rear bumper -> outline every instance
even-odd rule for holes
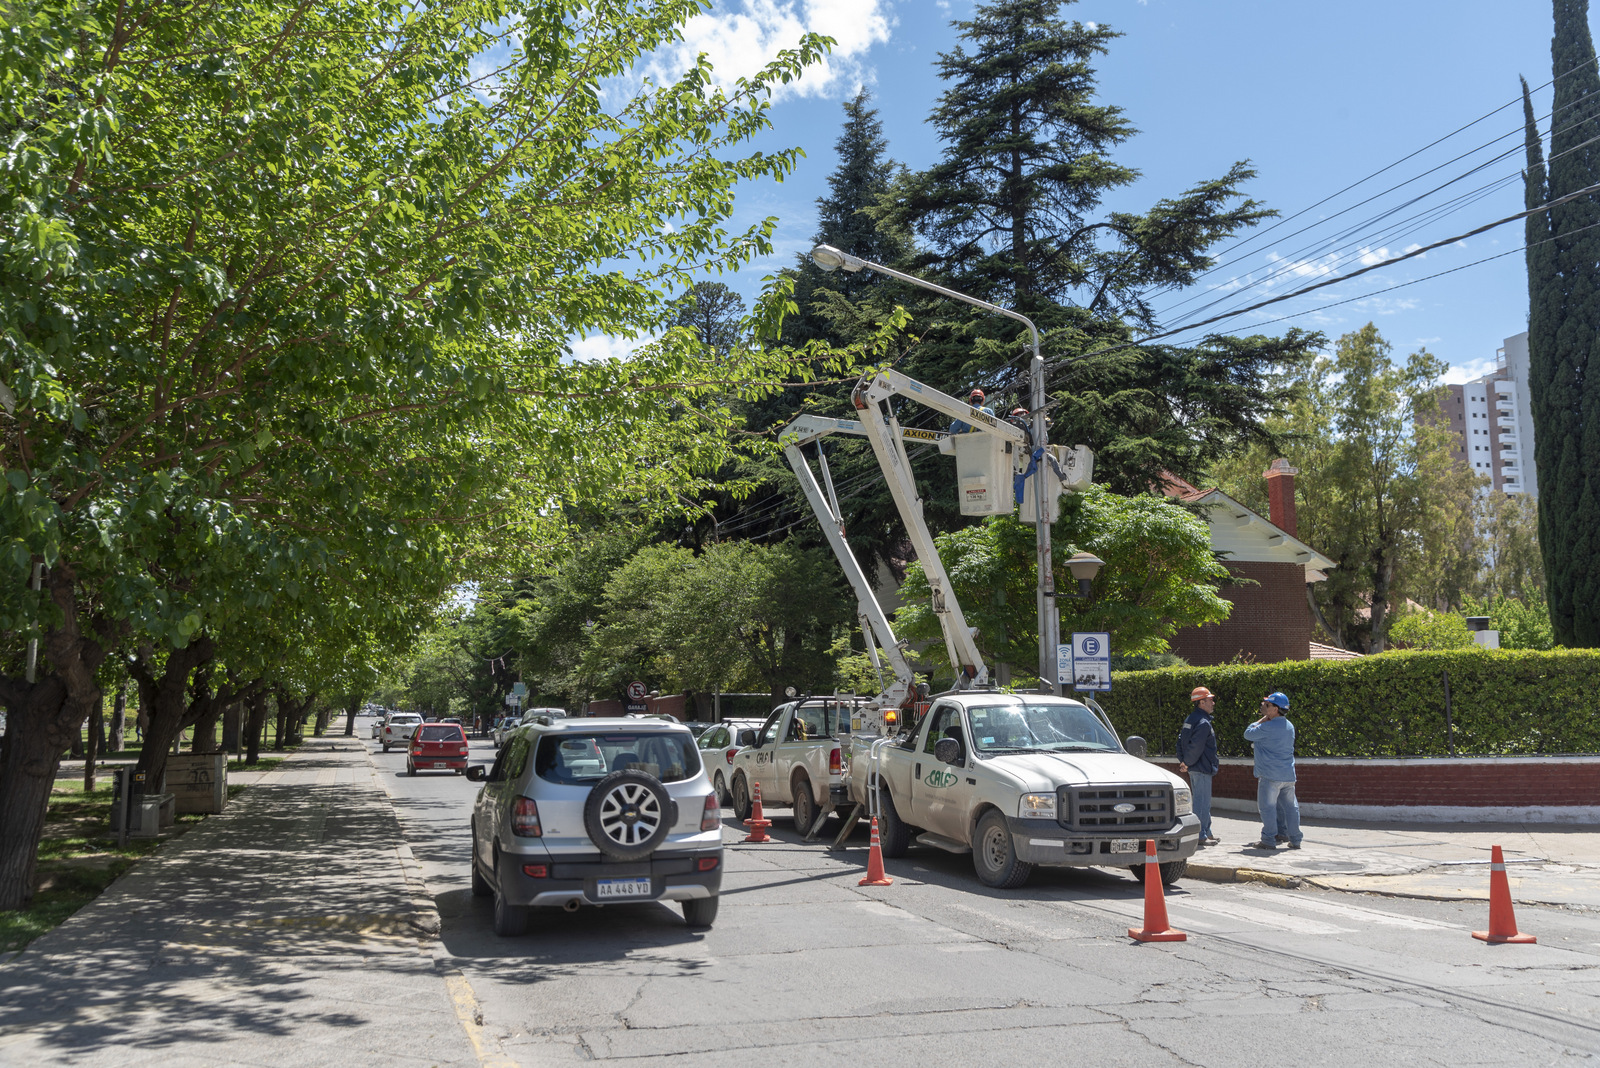
[[[600,853],[564,856],[501,854],[498,884],[502,893],[512,905],[540,907],[561,906],[573,901],[583,904],[623,904],[646,901],[680,901],[718,896],[723,868],[723,849],[719,848],[659,854],[647,860],[627,863],[606,860]],[[649,878],[650,895],[601,899],[597,883],[602,879],[630,879]],[[549,873],[543,877],[530,876],[523,870],[527,865],[541,866]],[[702,859],[714,860],[716,865],[707,871],[699,870]]]
[[[1155,840],[1158,861],[1163,863],[1187,859],[1197,851],[1199,844],[1199,819],[1192,815],[1180,817],[1171,827],[1157,833],[1146,830],[1125,835],[1088,835],[1066,831],[1056,821],[1007,818],[1018,859],[1031,863],[1052,866],[1112,866],[1129,867],[1143,862],[1145,840]],[[1129,839],[1139,842],[1135,852],[1111,853],[1112,841]]]
[[[418,771],[439,770],[463,770],[467,767],[468,758],[464,756],[436,756],[412,754],[408,753],[408,759]]]

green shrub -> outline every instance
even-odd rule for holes
[[[1444,675],[1448,671],[1455,748],[1458,755],[1520,755],[1600,752],[1600,650],[1472,650],[1396,652],[1354,660],[1281,662],[1276,664],[1177,668],[1115,674],[1112,691],[1098,697],[1121,734],[1145,736],[1151,753],[1172,754],[1193,686],[1205,685],[1217,695],[1215,719],[1222,755],[1243,757],[1252,752],[1241,731],[1258,717],[1261,697],[1278,689],[1291,698],[1289,717],[1296,727],[1296,751],[1299,756],[1389,757],[1450,754],[1445,720]]]

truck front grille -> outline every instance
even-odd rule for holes
[[[1171,787],[1164,785],[1136,785],[1117,788],[1083,787],[1063,787],[1057,800],[1061,823],[1067,830],[1112,833],[1124,830],[1166,829],[1174,822]],[[1120,812],[1116,809],[1131,805],[1129,810]]]

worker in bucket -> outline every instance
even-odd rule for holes
[[[975,388],[969,393],[968,402],[970,406],[992,417],[995,413],[991,407],[985,406],[985,394],[981,389]],[[952,434],[967,433],[973,430],[971,425],[959,419],[951,423],[948,432]]]

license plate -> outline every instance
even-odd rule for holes
[[[602,879],[597,881],[597,898],[603,899],[610,898],[649,897],[652,892],[651,881],[648,877],[634,879]]]
[[[1112,839],[1109,847],[1110,853],[1135,853],[1141,850],[1142,844],[1139,839]]]
[[[434,762],[431,766],[436,769],[445,768],[449,767],[447,762]]]

